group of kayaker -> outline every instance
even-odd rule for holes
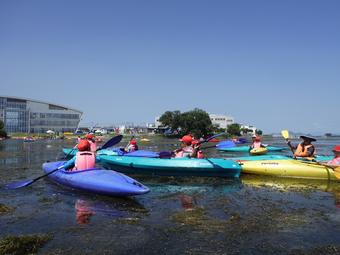
[[[65,164],[65,169],[70,169],[74,170],[79,169],[89,169],[95,167],[97,146],[94,135],[90,133],[83,138],[78,138],[78,143],[76,147],[78,150],[77,154]],[[194,158],[204,158],[204,155],[201,149],[201,141],[196,139],[190,134],[183,136],[180,140],[182,143],[180,148],[173,151],[175,158],[187,157]],[[317,140],[311,136],[299,136],[303,141],[296,146],[292,144],[290,140],[286,139],[288,145],[294,154],[294,158],[313,158],[316,154],[315,146],[311,143]],[[340,145],[338,145],[333,148],[334,158],[326,164],[333,165],[340,165]],[[126,147],[120,149],[126,152],[130,152],[137,151],[138,149],[137,141],[132,138]],[[252,143],[250,146],[250,150],[256,148],[266,147],[261,141],[260,136],[254,135],[252,138]]]
[[[194,158],[204,158],[204,156],[202,150],[200,149],[201,145],[201,141],[194,139],[194,137],[193,136],[189,134],[182,137],[180,140],[182,142],[181,147],[181,148],[175,150],[174,152],[175,158],[187,157]]]

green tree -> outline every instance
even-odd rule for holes
[[[257,128],[255,133],[258,135],[262,135],[263,133],[263,131],[258,129]]]
[[[172,129],[172,131],[177,131],[179,135],[184,135],[190,133],[196,137],[200,137],[205,136],[213,132],[215,128],[212,124],[208,113],[200,109],[196,108],[194,110],[182,113],[179,111],[167,111],[161,116],[159,120],[163,125]]]
[[[159,119],[163,126],[168,127],[173,131],[178,131],[180,126],[181,116],[181,115],[180,111],[176,110],[177,111],[166,111]]]
[[[1,131],[4,127],[4,124],[2,120],[0,120],[0,129]]]
[[[240,125],[236,123],[235,123],[228,125],[227,129],[227,133],[231,135],[232,136],[240,136],[241,134],[240,135],[241,130]]]
[[[208,113],[203,110],[196,108],[194,110],[186,112],[181,114],[180,129],[181,136],[186,134],[191,133],[196,137],[202,137],[212,133],[214,129],[214,126],[213,126],[210,118]]]

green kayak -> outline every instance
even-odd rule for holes
[[[129,174],[165,175],[168,176],[201,176],[212,177],[216,176],[223,177],[239,177],[241,169],[240,165],[234,161],[225,159],[217,158],[195,159],[197,158],[174,158],[166,159],[156,158],[134,157],[116,156],[100,155],[100,161],[104,166],[114,170]]]
[[[217,147],[217,149],[221,151],[234,152],[249,152],[249,146],[238,146],[236,147]],[[268,151],[281,151],[286,149],[287,148],[281,147],[267,146]]]

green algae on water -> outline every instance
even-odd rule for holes
[[[0,255],[11,254],[16,255],[29,254],[36,253],[40,247],[41,247],[47,242],[52,239],[52,235],[42,234],[40,235],[32,235],[12,236],[8,236],[1,240],[0,243]]]
[[[13,211],[15,209],[13,208],[12,208],[0,203],[0,215],[3,214],[5,214]]]

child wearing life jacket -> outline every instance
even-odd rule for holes
[[[252,145],[251,143],[249,151],[250,150],[258,148],[265,147],[267,147],[263,145],[261,141],[261,138],[259,136],[253,135],[252,138]]]
[[[327,162],[327,165],[334,166],[340,166],[340,145],[338,145],[334,147],[332,151],[333,151],[334,155],[334,157],[331,161]]]
[[[130,140],[130,141],[128,145],[125,149],[125,152],[130,152],[137,151],[138,149],[137,141],[134,139]]]
[[[201,159],[205,157],[204,156],[203,151],[199,148],[201,148],[201,146],[198,140],[193,140],[192,143],[192,145],[195,151],[195,147],[197,151],[197,155],[196,157]]]
[[[78,151],[77,154],[64,165],[64,169],[69,170],[85,170],[90,169],[95,167],[96,158],[95,153],[90,151],[90,144],[87,139],[83,139],[78,143],[77,147]]]
[[[314,157],[315,153],[316,155],[316,150],[312,142],[315,142],[316,140],[315,138],[307,136],[300,136],[300,138],[304,141],[302,142],[296,146],[292,145],[290,140],[287,139],[287,143],[290,148],[294,151],[294,157]]]
[[[87,134],[86,133],[85,139],[87,139],[90,144],[90,148],[91,152],[96,152],[97,148],[97,147],[94,135],[91,133]]]
[[[198,145],[199,144],[194,145],[192,144],[193,140],[192,136],[188,135],[184,135],[180,140],[182,142],[182,146],[181,148],[174,151],[175,155],[175,158],[188,157],[197,157]]]

